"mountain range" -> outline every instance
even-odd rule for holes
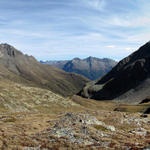
[[[12,46],[7,44],[0,44],[0,81],[8,80],[12,82],[18,83],[27,86],[38,87],[43,89],[47,89],[55,93],[59,94],[63,96],[71,96],[77,93],[81,96],[88,98],[99,100],[114,100],[124,102],[135,103],[139,103],[143,100],[147,99],[147,97],[150,97],[150,63],[150,41],[133,53],[119,62],[116,66],[104,76],[99,76],[97,80],[91,81],[81,75],[75,73],[69,73],[50,65],[40,63],[32,56],[25,55]],[[87,58],[82,60],[83,59],[76,58],[70,61],[63,62],[54,62],[58,65],[62,65],[61,67],[70,69],[70,72],[72,72],[71,68],[76,69],[80,67],[80,71],[87,73],[87,70],[90,69],[89,78],[92,77],[90,73],[96,74],[96,70],[100,67],[102,70],[102,65],[108,67],[112,63],[108,63],[110,62],[117,63],[113,61],[108,59],[100,59],[92,57]],[[95,66],[92,64],[97,64]],[[94,70],[92,73],[92,69]]]
[[[84,97],[90,98],[98,100],[114,100],[125,102],[133,103],[137,103],[146,98],[150,96],[150,42],[148,42],[133,53],[119,62],[112,70],[100,79],[91,82],[87,84],[79,94],[80,95]]]
[[[18,83],[22,83],[25,85],[27,85],[48,89],[63,96],[69,96],[75,94],[75,93],[80,91],[85,84],[89,80],[77,74],[71,73],[66,73],[66,72],[54,67],[40,63],[32,56],[25,55],[12,46],[7,44],[0,44],[0,77],[4,79],[10,80]]]
[[[149,97],[143,100],[141,104],[134,105],[130,104],[122,104],[111,101],[106,101],[106,98],[111,99],[114,93],[115,99],[118,99],[117,94],[121,96],[123,88],[127,91],[128,88],[135,88],[139,85],[139,90],[135,90],[127,95],[130,103],[136,101],[142,93],[143,98],[149,94],[149,84],[148,80],[149,76],[149,57],[150,43],[148,43],[139,50],[123,60],[107,74],[101,78],[91,82],[83,76],[73,73],[68,73],[55,67],[40,63],[32,56],[25,55],[13,47],[7,44],[0,44],[0,130],[0,149],[6,150],[19,149],[73,149],[71,150],[81,149],[85,150],[92,149],[125,149],[143,149],[149,145],[149,118],[150,108]],[[103,95],[97,95],[99,89],[106,85],[106,89],[102,89]],[[98,100],[88,99],[72,94],[80,93],[83,96],[89,98],[94,98]],[[81,91],[81,90],[87,82],[87,86]],[[104,101],[97,101],[102,97]],[[144,112],[142,114],[138,112]]]
[[[96,80],[96,79],[101,77],[110,71],[117,63],[117,62],[111,59],[106,58],[102,59],[101,59],[94,57],[90,57],[83,59],[77,58],[71,59],[73,60],[56,61],[41,61],[41,63],[48,64],[52,66],[56,67],[65,71],[66,72],[71,72],[76,73],[82,75],[91,80]]]

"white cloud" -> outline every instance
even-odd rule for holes
[[[119,16],[121,17],[117,16],[115,16],[110,19],[111,20],[110,23],[112,25],[123,27],[134,27],[149,26],[150,24],[150,16],[142,17],[144,16],[138,17],[134,19],[130,16],[126,18],[127,17],[123,17]]]
[[[141,0],[135,0],[140,2],[140,6],[136,2],[130,3],[132,1],[130,0],[123,1],[117,0],[67,0],[69,1],[63,0],[45,0],[44,2],[41,0],[37,3],[39,7],[35,7],[35,2],[30,5],[28,2],[25,6],[21,1],[19,5],[23,6],[23,10],[19,7],[17,2],[12,5],[11,0],[7,0],[9,4],[1,7],[8,7],[7,11],[0,9],[1,16],[0,19],[0,41],[9,43],[15,46],[20,49],[26,53],[31,54],[41,59],[43,58],[52,59],[56,57],[60,59],[68,57],[83,56],[91,55],[99,57],[110,57],[118,59],[125,57],[137,48],[146,42],[150,40],[150,19],[148,1],[143,0],[141,4]],[[24,14],[24,8],[27,11]],[[34,7],[26,7],[33,5]],[[146,7],[143,3],[146,3]],[[135,7],[137,9],[131,9]],[[13,0],[18,1],[20,0]]]
[[[109,45],[105,47],[109,48],[113,48],[112,49],[117,47],[114,45]]]
[[[126,48],[124,49],[128,51],[129,51],[133,48],[128,48],[130,47]]]
[[[136,45],[139,45],[140,47],[140,45],[145,43],[149,41],[150,39],[150,33],[149,35],[150,31],[150,30],[145,31],[147,32],[137,33],[134,35],[133,35],[126,37],[125,41],[126,40],[128,42],[133,42],[138,44]]]
[[[135,48],[128,47],[126,48],[125,49],[126,52],[131,53],[137,49]]]
[[[105,8],[106,4],[106,0],[82,0],[84,3],[85,4],[89,7],[91,7],[98,10],[103,10]]]

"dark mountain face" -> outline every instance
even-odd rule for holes
[[[49,64],[56,67],[61,69],[67,72],[72,72],[83,75],[84,76],[92,80],[94,80],[102,76],[112,69],[117,63],[116,61],[110,59],[104,58],[106,59],[101,59],[93,57],[89,57],[85,59],[74,58],[73,60],[67,61],[48,61],[44,63]]]
[[[25,55],[11,46],[7,44],[0,44],[0,68],[1,72],[0,73],[0,77],[7,78],[12,80],[16,82],[20,82],[24,84],[28,84],[39,87],[49,89],[56,93],[66,96],[72,95],[74,94],[82,88],[88,80],[88,79],[85,78],[79,75],[71,73],[67,73],[54,67],[47,65],[39,63],[35,58],[31,56]]]
[[[79,94],[85,97],[88,97],[99,100],[109,100],[116,99],[124,101],[134,102],[138,102],[146,97],[150,95],[150,42],[148,42],[138,50],[118,63],[112,70],[99,80],[89,83]]]

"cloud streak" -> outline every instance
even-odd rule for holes
[[[29,0],[12,0],[6,0],[4,1],[0,1],[0,42],[12,44],[17,48],[30,55],[34,55],[38,59],[50,60],[59,59],[70,59],[74,57],[86,57],[90,55],[98,57],[110,57],[118,60],[126,56],[135,50],[144,43],[150,40],[150,16],[149,11],[150,3],[146,0],[136,0],[133,1],[129,0],[124,1],[116,0],[60,0]]]

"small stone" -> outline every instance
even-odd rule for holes
[[[147,114],[143,114],[139,117],[147,118],[149,116]]]
[[[107,129],[113,132],[117,131],[116,130],[114,126],[109,126],[111,125],[105,127],[107,128]]]

